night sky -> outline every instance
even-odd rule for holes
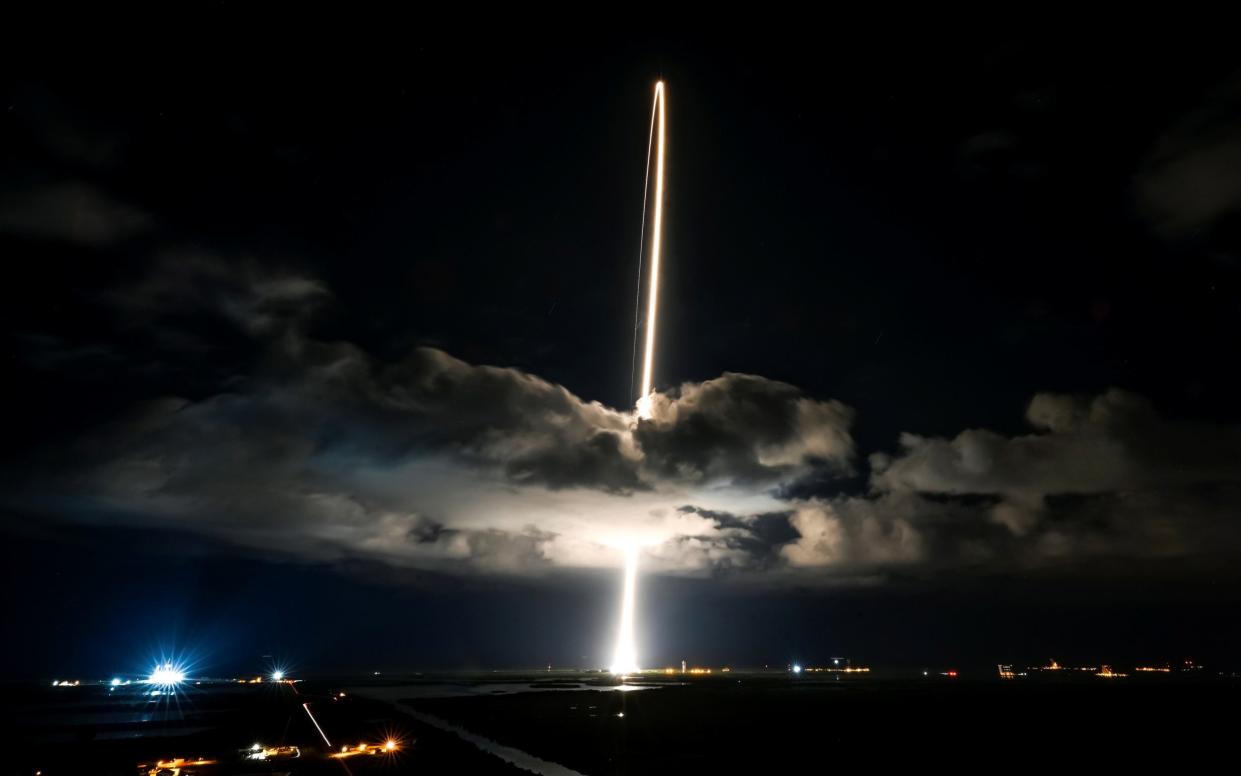
[[[845,655],[872,665],[966,666],[1029,661],[1203,660],[1236,665],[1241,597],[1241,58],[1227,38],[897,38],[878,34],[695,43],[669,38],[559,44],[424,34],[344,47],[278,40],[134,43],[128,65],[95,48],[42,49],[0,79],[0,233],[6,375],[0,477],[7,674],[16,677],[144,671],[159,650],[190,653],[205,672],[247,671],[271,654],[304,672],[607,665],[614,630],[622,537],[645,540],[637,625],[642,663],[780,664]],[[661,77],[669,90],[669,174],[654,417],[636,420],[629,376],[651,86]]]

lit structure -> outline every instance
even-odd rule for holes
[[[361,755],[394,755],[401,747],[397,740],[390,738],[379,744],[371,744],[361,743],[355,747],[343,746],[339,751],[329,756],[336,759],[343,759]]]
[[[164,662],[156,666],[147,679],[147,683],[163,688],[171,688],[185,681],[186,675],[182,667],[171,662]]]
[[[1127,677],[1127,674],[1113,671],[1109,665],[1103,665],[1095,675],[1102,678],[1110,679]]]
[[[853,666],[850,658],[844,657],[832,657],[830,666],[806,666],[803,670],[808,673],[835,673],[842,674],[869,673],[871,668],[863,666]]]
[[[1002,664],[998,666],[998,674],[1001,679],[1012,679],[1016,676],[1011,665],[1006,665]]]
[[[212,766],[218,764],[219,761],[201,758],[194,759],[182,758],[173,758],[166,760],[159,760],[154,765],[140,764],[138,768],[150,776],[181,776],[184,770],[186,774],[193,772],[186,770],[197,766]]]
[[[284,746],[266,747],[256,742],[249,750],[243,750],[244,758],[249,760],[260,761],[292,759],[300,758],[300,749],[296,746]]]

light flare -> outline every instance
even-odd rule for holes
[[[638,556],[638,547],[634,544],[625,548],[625,567],[622,597],[622,605],[617,640],[610,672],[619,675],[635,673],[639,670],[636,651],[634,631],[634,621]]]

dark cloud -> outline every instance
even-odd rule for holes
[[[780,565],[780,547],[798,538],[798,533],[790,523],[791,511],[738,515],[728,512],[687,505],[679,508],[682,513],[696,514],[711,520],[717,530],[705,536],[679,537],[678,542],[696,542],[716,545],[721,551],[714,570],[718,572],[741,570],[749,572],[769,570]]]
[[[1136,192],[1138,205],[1150,219],[1157,230],[1172,238],[1211,239],[1210,231],[1234,220],[1241,207],[1241,180],[1234,172],[1241,167],[1241,80],[1235,79],[1214,91],[1200,107],[1185,115],[1166,131],[1150,151],[1137,177]]]
[[[1027,419],[1038,433],[1010,438],[985,430],[967,430],[952,439],[924,438],[908,433],[901,438],[902,452],[894,458],[872,456],[873,482],[881,490],[960,494],[1025,494],[1032,497],[1052,494],[1093,493],[1163,489],[1204,484],[1241,482],[1241,429],[1224,425],[1172,420],[1161,417],[1146,399],[1116,388],[1091,399],[1057,394],[1036,394],[1027,409]]]
[[[752,375],[728,373],[717,379],[682,386],[653,400],[650,420],[640,421],[634,435],[647,458],[647,466],[664,476],[699,480],[726,479],[758,483],[784,479],[816,463],[830,466],[848,474],[854,449],[849,430],[854,412],[840,402],[811,400],[794,386]]]
[[[153,222],[148,214],[135,206],[119,201],[90,184],[80,181],[67,181],[58,183],[33,186],[23,190],[10,190],[0,196],[0,232],[30,238],[70,242],[90,246],[102,246],[132,237],[150,228]]]
[[[1036,433],[1011,437],[984,430],[967,430],[950,439],[902,435],[900,453],[893,457],[878,454],[871,456],[873,493],[868,503],[888,505],[887,516],[906,520],[934,549],[927,559],[971,560],[1026,565],[1097,556],[1148,557],[1185,556],[1231,552],[1241,543],[1241,531],[1233,518],[1241,499],[1241,428],[1165,418],[1143,398],[1115,388],[1093,398],[1055,394],[1036,394],[1025,413]]]

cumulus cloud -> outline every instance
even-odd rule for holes
[[[1047,394],[1035,395],[1026,413],[1037,433],[1009,438],[987,430],[965,430],[952,439],[926,438],[907,433],[900,438],[901,452],[896,458],[872,456],[873,482],[882,490],[961,494],[1091,494],[1135,490],[1152,490],[1211,483],[1241,483],[1241,428],[1188,421],[1169,420],[1159,415],[1145,398],[1114,388],[1094,398]]]
[[[195,254],[170,255],[150,276],[104,296],[132,327],[177,337],[188,320],[212,319],[248,340],[259,355],[246,373],[228,377],[200,395],[158,397],[46,451],[31,475],[7,484],[9,505],[84,521],[153,525],[210,534],[240,546],[312,561],[369,560],[401,567],[459,572],[536,573],[557,569],[616,566],[618,543],[640,541],[648,570],[667,573],[745,575],[796,581],[877,579],[886,574],[979,566],[1023,567],[1099,555],[1184,555],[1237,544],[1231,516],[1241,500],[1241,429],[1164,417],[1144,398],[1115,389],[1094,397],[1037,394],[1026,409],[1031,433],[1011,436],[974,428],[947,438],[903,434],[896,454],[870,456],[869,492],[831,494],[831,482],[856,473],[852,410],[839,402],[814,398],[785,383],[735,372],[654,394],[649,418],[581,398],[568,389],[519,369],[468,363],[436,348],[418,347],[395,359],[380,359],[353,343],[311,336],[313,317],[332,299],[329,289],[311,277]],[[796,486],[813,480],[816,496]]]
[[[636,537],[648,543],[651,566],[678,573],[760,568],[778,556],[760,533],[707,516],[716,507],[762,512],[781,506],[767,490],[814,469],[847,472],[852,468],[851,410],[838,402],[814,400],[790,385],[737,373],[656,395],[650,420],[578,397],[566,388],[517,369],[467,363],[435,348],[420,347],[395,360],[378,360],[354,344],[310,337],[306,323],[331,294],[308,277],[224,262],[199,254],[170,255],[150,276],[106,296],[131,325],[168,333],[188,318],[212,317],[257,343],[260,367],[202,397],[169,396],[144,403],[60,453],[76,460],[71,483],[46,481],[16,488],[26,499],[68,488],[92,504],[85,514],[209,532],[239,544],[324,560],[358,555],[404,565],[510,571],[615,564],[615,543]]]
[[[790,524],[798,532],[798,539],[781,547],[782,556],[794,567],[808,567],[900,564],[920,560],[922,556],[921,536],[907,517],[889,503],[857,498],[847,498],[834,501],[811,503],[800,506],[790,517]]]
[[[1130,556],[1174,555],[1217,551],[1239,544],[1234,515],[1241,498],[1241,427],[1162,417],[1146,398],[1114,388],[1095,397],[1038,393],[1029,404],[1026,416],[1035,432],[1011,437],[985,430],[969,429],[952,438],[928,438],[905,433],[897,456],[872,455],[872,485],[880,498],[904,497],[920,513],[950,504],[958,512],[953,522],[935,531],[938,554],[989,556],[1023,564],[1048,559],[1112,554]],[[983,520],[1003,528],[1008,536],[983,535]]]
[[[853,411],[839,402],[813,400],[791,385],[751,375],[728,373],[717,379],[682,386],[666,394],[657,394],[651,403],[651,419],[640,422],[634,436],[646,455],[648,466],[665,476],[699,480],[726,479],[761,482],[783,478],[816,461],[848,473],[854,447],[849,432]]]

